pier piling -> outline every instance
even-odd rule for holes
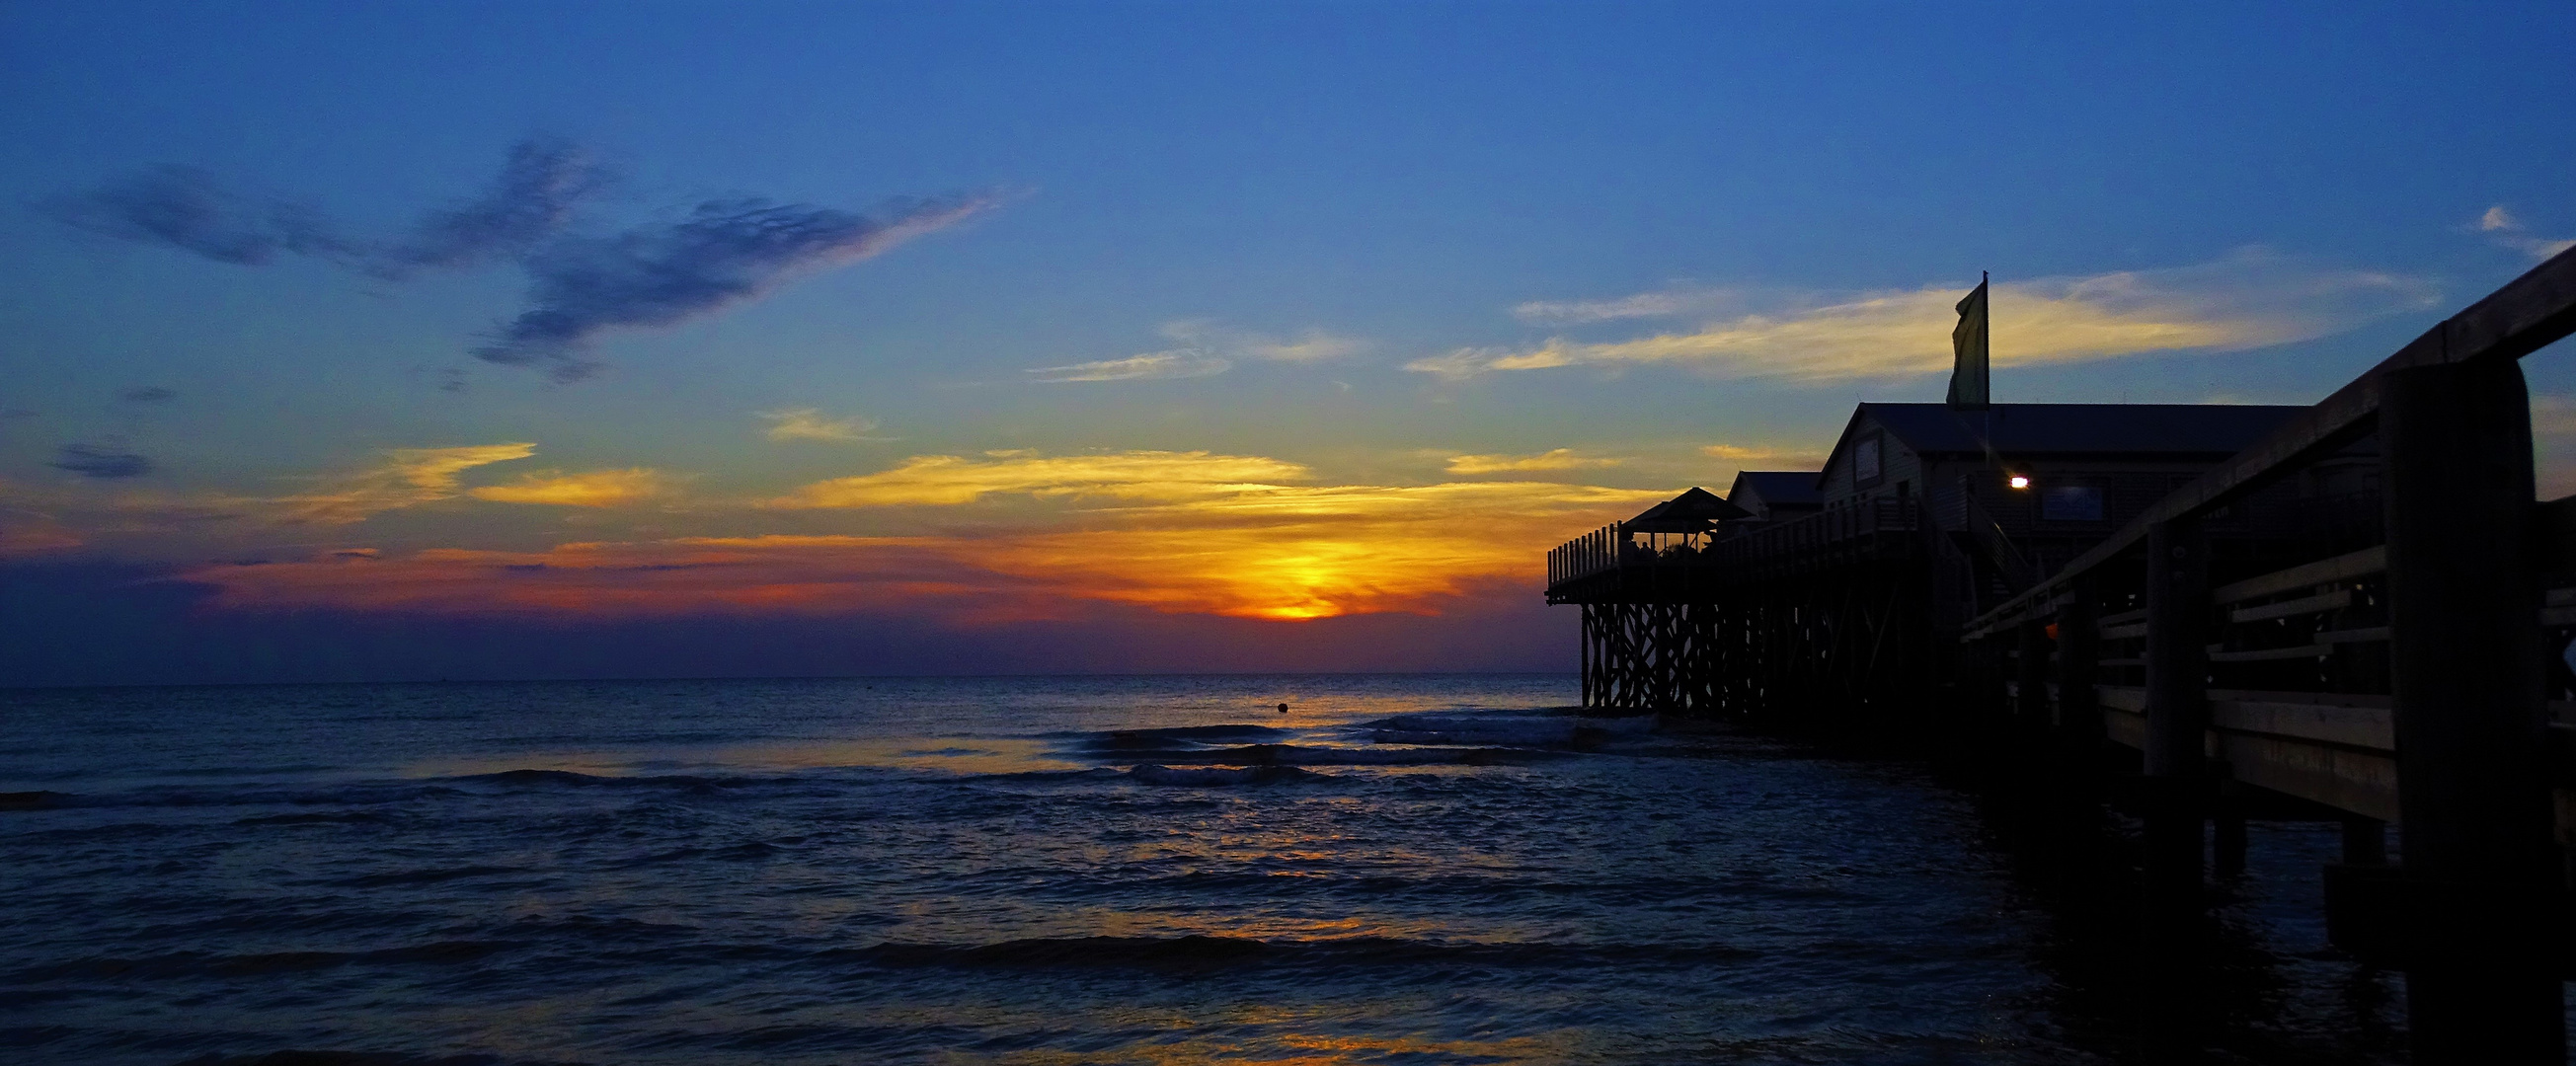
[[[2561,1062],[2565,1039],[2554,923],[2560,864],[2553,852],[2538,590],[2533,581],[2528,535],[2534,496],[2528,398],[2517,362],[2499,361],[2415,367],[2386,374],[2381,400],[2392,688],[2404,876],[2412,900],[2409,1015],[2419,1062]]]
[[[2079,787],[2013,789],[2012,800],[2094,810],[2118,780],[2144,819],[2140,949],[2151,1012],[2191,1020],[2210,928],[2204,872],[2242,873],[2252,811],[2341,821],[2341,861],[2322,870],[2329,942],[2367,965],[2404,967],[2416,1063],[2564,1063],[2563,977],[2576,972],[2563,917],[2576,909],[2576,671],[2558,661],[2576,639],[2576,497],[2536,502],[2530,398],[2518,361],[2576,332],[2576,250],[2568,250],[2458,312],[2311,407],[1861,404],[1819,472],[1742,472],[1729,496],[1737,516],[1699,489],[1550,553],[1548,602],[1582,604],[1586,706],[1729,717],[1821,733],[1934,735],[2006,751],[1998,762]],[[2188,1053],[2196,1022],[2147,1034]]]

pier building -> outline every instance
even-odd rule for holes
[[[2564,1063],[2563,979],[2575,975],[2576,866],[2576,497],[2537,499],[2531,400],[2519,361],[2576,331],[2576,250],[2568,250],[2453,315],[2310,407],[1989,405],[1984,374],[1984,287],[1960,304],[1959,367],[1946,404],[1860,404],[1813,481],[1813,511],[1782,472],[1738,475],[1732,514],[1684,496],[1568,542],[1548,555],[1547,601],[1582,609],[1582,699],[1588,707],[1872,729],[1893,721],[2016,753],[2026,777],[2079,783],[2023,793],[2026,801],[2114,805],[2140,819],[2148,949],[2164,959],[2155,993],[2189,992],[2207,866],[2242,870],[2249,809],[2341,822],[2344,853],[2325,873],[2328,928],[2337,947],[2404,971],[2416,1062]]]
[[[1740,473],[1725,500],[1698,488],[1566,544],[1551,554],[1548,602],[1584,607],[1584,701],[1596,707],[1748,715],[1859,705],[1945,683],[1948,652],[1969,621],[2097,543],[2159,499],[2304,408],[2230,405],[2001,404],[1973,410],[1932,403],[1864,403],[1857,407],[1820,470]],[[2280,489],[2230,518],[2240,540],[2294,538],[2320,511],[2295,507],[2298,486]]]

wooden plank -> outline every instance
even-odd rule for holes
[[[2019,675],[2013,707],[2017,716],[2034,727],[2047,723],[2051,702],[2046,695],[2046,682],[2052,645],[2041,622],[2023,622],[2018,628],[2019,645],[2014,656]]]
[[[2398,818],[2394,749],[2394,717],[2389,696],[2251,690],[2212,690],[2213,753],[2229,761],[2238,780],[2384,822]],[[2144,746],[2145,718],[2124,706],[2144,707],[2144,691],[2136,688],[2105,686],[2098,688],[2108,738],[2136,749]],[[2552,728],[2559,734],[2576,734],[2576,701],[2552,701],[2552,711],[2564,724]],[[2557,744],[2553,758],[2561,775],[2576,775],[2576,743]]]
[[[2212,663],[2234,663],[2280,661],[2320,658],[2334,651],[2329,645],[2317,644],[2286,648],[2233,651],[2207,651],[2207,660]]]
[[[2251,689],[2211,689],[2211,698],[2244,701],[2297,703],[2307,705],[2372,709],[2388,712],[2393,706],[2392,698],[2384,694],[2373,694]]]
[[[2122,626],[2132,623],[2142,623],[2146,618],[2146,611],[2142,608],[2103,615],[2097,621],[2098,625],[2106,628]]]
[[[2337,630],[2321,631],[2312,638],[2319,644],[2363,643],[2382,642],[2390,639],[2391,627],[2379,626]]]
[[[2383,697],[2377,707],[2308,700],[2300,693],[2231,693],[2223,698],[2214,693],[2211,702],[2213,728],[2226,731],[2253,733],[2347,745],[2387,753],[2395,750],[2393,714]]]
[[[2096,686],[2097,704],[2107,710],[2126,712],[2134,714],[2144,714],[2146,706],[2146,691],[2143,687],[2125,686]]]
[[[2147,718],[2142,714],[2106,708],[2102,712],[2104,738],[2112,742],[2143,751],[2146,745]]]
[[[2058,667],[2058,723],[2062,730],[2079,742],[2096,740],[2100,738],[2101,720],[2095,700],[2100,642],[2093,616],[2099,605],[2096,582],[2079,582],[2075,591],[2066,598],[2066,605],[2060,617],[2062,626]]]
[[[2144,596],[2149,626],[2145,642],[2145,682],[2148,689],[2149,740],[2142,769],[2147,777],[2175,781],[2197,781],[2205,771],[2207,653],[2205,629],[2210,619],[2209,542],[2197,517],[2187,517],[2153,527],[2149,536]]]
[[[2105,627],[2099,631],[2099,639],[2108,640],[2134,639],[2147,635],[2147,626],[2143,621],[2131,624]]]
[[[2384,572],[2386,568],[2386,548],[2380,545],[2228,584],[2213,591],[2212,600],[2223,605]]]
[[[2217,755],[2227,761],[2237,780],[2363,816],[2386,821],[2398,818],[2396,764],[2391,756],[2346,747],[2251,733],[2225,732],[2217,736]]]
[[[2340,589],[2328,593],[2261,606],[2235,609],[2230,612],[2231,622],[2246,623],[2317,613],[2349,607],[2353,601],[2352,590]]]
[[[2205,511],[2248,491],[2288,466],[2348,442],[2378,412],[2380,378],[2390,371],[2417,366],[2519,358],[2576,332],[2576,248],[2545,261],[2418,337],[2264,439],[2149,507],[2119,531],[2071,561],[2048,580],[2001,605],[1969,626],[1983,633],[2030,615],[2032,606],[2063,593],[2067,581],[2139,546],[2151,527]]]
[[[2576,249],[2570,249],[2540,264],[2449,320],[2447,362],[2470,362],[2494,359],[2518,359],[2576,331]]]

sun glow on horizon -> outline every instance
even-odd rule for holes
[[[931,535],[755,534],[580,541],[520,552],[444,546],[405,552],[341,550],[298,561],[201,566],[182,577],[217,589],[216,607],[241,610],[343,609],[359,611],[636,617],[707,613],[825,614],[902,607],[972,622],[1060,617],[1068,600],[1118,603],[1169,613],[1299,621],[1371,613],[1438,614],[1442,604],[1485,582],[1528,583],[1536,559],[1570,529],[1626,513],[1672,492],[1527,481],[1443,482],[1421,486],[1274,484],[1313,476],[1304,466],[1261,457],[1159,451],[1059,457],[1006,451],[983,457],[915,456],[881,474],[829,480],[745,513],[873,507],[958,508],[1008,495],[1021,511],[978,532]],[[566,476],[541,471],[499,490],[471,489],[472,497],[523,503],[624,502],[661,483],[640,470]]]

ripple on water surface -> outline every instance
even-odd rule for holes
[[[0,884],[15,912],[0,949],[0,1046],[35,1059],[102,1062],[247,1061],[299,1049],[309,1062],[1196,1062],[1224,1058],[1312,1062],[2065,1062],[2120,1055],[2129,1036],[2084,967],[2086,913],[1980,818],[1976,799],[1911,766],[1821,758],[1768,742],[1571,714],[1572,679],[1551,676],[639,683],[138,690],[15,694],[0,737]],[[2347,1058],[2393,1047],[2385,982],[2314,953],[2301,902],[2250,892],[2232,915],[2267,992],[2248,993],[2241,1039]],[[2332,848],[2327,836],[2270,826],[2284,856]]]

